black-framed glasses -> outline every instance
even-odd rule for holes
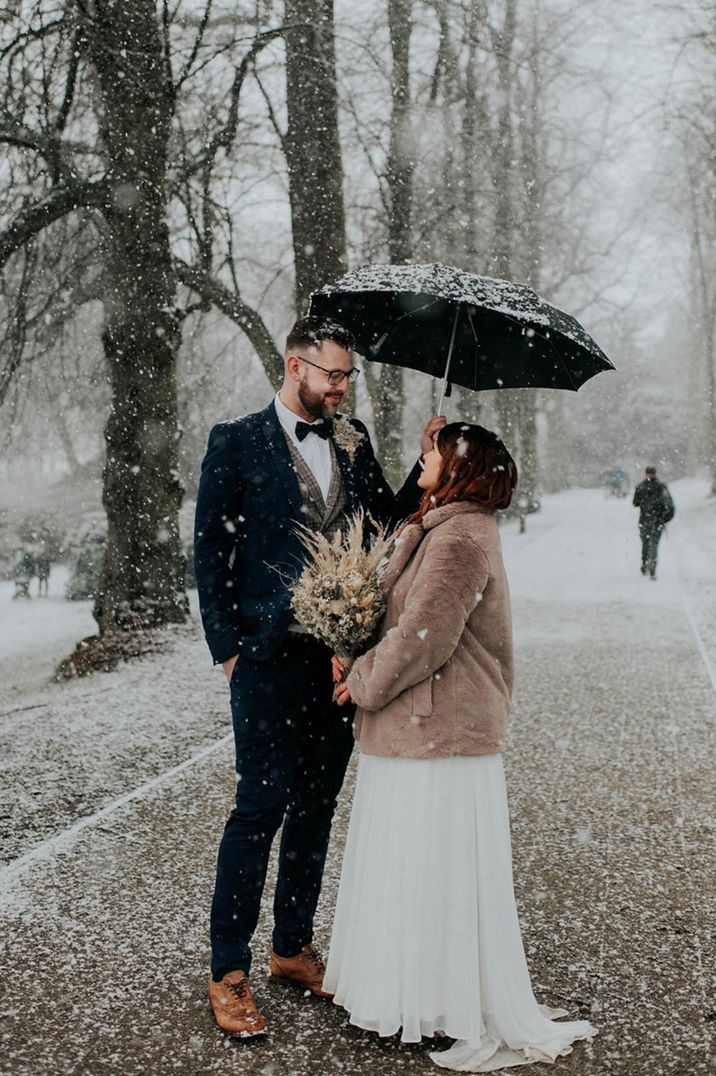
[[[357,368],[353,367],[350,371],[345,371],[337,369],[333,369],[329,370],[301,356],[295,356],[301,360],[314,367],[323,371],[327,376],[328,383],[333,386],[338,386],[345,378],[350,386],[354,384],[360,372]]]

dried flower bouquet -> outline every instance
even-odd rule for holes
[[[295,618],[306,630],[332,648],[347,669],[355,658],[369,647],[385,611],[385,597],[381,581],[383,565],[393,543],[394,535],[382,527],[378,527],[370,548],[363,548],[365,514],[360,510],[351,517],[344,532],[337,532],[332,539],[301,526],[301,538],[308,555],[302,574],[292,588],[292,606]]]

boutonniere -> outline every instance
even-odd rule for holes
[[[332,433],[335,444],[346,451],[352,464],[357,449],[366,436],[347,419],[342,417],[337,417],[332,424]]]

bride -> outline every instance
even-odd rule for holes
[[[404,1043],[443,1033],[456,1041],[447,1051],[430,1053],[437,1065],[458,1071],[485,1072],[536,1061],[550,1062],[571,1051],[573,1041],[592,1038],[596,1030],[586,1021],[556,1023],[565,1012],[538,1005],[531,988],[513,893],[508,811],[502,761],[513,680],[513,658],[510,601],[494,510],[508,507],[518,478],[514,462],[498,436],[479,426],[454,423],[442,427],[424,460],[422,505],[402,529],[384,575],[389,600],[379,642],[353,664],[346,681],[337,685],[337,701],[357,703],[356,730],[361,754],[324,985],[358,1026],[388,1037],[401,1029]],[[334,679],[341,682],[344,670],[334,657]]]

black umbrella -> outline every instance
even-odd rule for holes
[[[334,318],[353,331],[357,350],[369,359],[415,369],[443,379],[443,396],[450,381],[474,390],[527,387],[577,390],[588,379],[614,366],[576,319],[545,302],[528,286],[475,275],[441,264],[418,265],[365,265],[312,293],[309,314]]]

